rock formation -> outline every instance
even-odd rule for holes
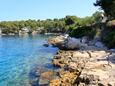
[[[101,45],[104,45],[99,42],[95,42],[94,44],[94,40],[92,43],[87,41],[85,38],[85,40],[77,39],[69,37],[65,38],[64,36],[58,36],[58,37],[50,39],[49,42],[49,44],[53,44],[52,45],[60,48],[61,49],[66,48],[66,50],[59,50],[55,56],[54,57],[52,61],[52,63],[55,67],[59,67],[60,69],[54,74],[55,78],[50,78],[48,83],[49,85],[50,86],[115,86],[115,52],[112,50],[107,50],[107,48]],[[42,76],[44,75],[47,79],[47,74],[49,78],[49,76],[53,76],[52,73],[49,73],[45,72],[47,73],[40,75]],[[78,50],[75,50],[76,49]]]

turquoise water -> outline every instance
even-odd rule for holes
[[[46,43],[46,38],[47,40],[48,36],[42,35],[38,35],[34,36],[21,36],[23,37],[15,36],[0,36],[0,86],[30,86],[29,81],[29,75],[30,71],[36,67],[38,68],[41,67],[43,69],[47,69],[51,68],[51,65],[49,65],[51,61],[51,59],[55,53],[56,53],[57,49],[50,46],[51,47],[44,47],[43,44]]]

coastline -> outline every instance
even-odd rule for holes
[[[77,46],[77,51],[75,47],[75,49],[70,49],[70,46],[69,49],[64,49],[65,47],[64,45],[68,46],[67,45],[67,43],[62,46],[63,42],[63,38],[62,38],[58,40],[56,39],[62,36],[58,36],[57,38],[50,38],[52,39],[48,40],[48,43],[54,46],[59,48],[59,50],[52,60],[52,64],[56,67],[61,68],[57,71],[53,70],[52,71],[48,71],[41,73],[40,77],[43,77],[40,79],[43,79],[42,82],[37,82],[41,85],[45,83],[46,84],[50,86],[85,86],[108,86],[106,85],[114,86],[115,82],[114,80],[115,80],[114,74],[115,66],[114,62],[115,62],[114,58],[115,52],[107,49],[108,48],[102,47],[92,46],[87,44],[87,42],[85,43],[84,41],[84,45],[82,44],[83,42]],[[64,47],[64,48],[60,48],[60,47]],[[67,36],[66,39],[68,38]],[[71,48],[73,48],[72,46]],[[65,41],[65,38],[64,39]],[[83,46],[80,46],[81,45]],[[89,46],[86,46],[87,45]]]

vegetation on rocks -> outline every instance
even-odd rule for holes
[[[103,41],[106,45],[108,48],[115,48],[115,31],[111,32],[109,32],[107,36],[106,34],[106,37],[104,37]]]
[[[108,21],[106,25],[107,29],[108,32],[106,34],[103,38],[102,40],[108,48],[115,48],[115,20],[110,20],[112,21]]]
[[[100,6],[101,9],[105,11],[103,12],[105,12],[107,16],[111,17],[111,19],[114,19],[115,17],[115,0],[96,0],[96,3],[93,5],[98,6]]]
[[[26,28],[31,32],[36,30],[40,30],[42,28],[44,31],[44,33],[61,33],[59,32],[63,33],[67,33],[69,32],[68,30],[79,27],[85,27],[86,25],[86,29],[88,25],[89,26],[98,21],[99,21],[100,15],[101,12],[95,12],[91,17],[79,18],[81,17],[71,16],[66,16],[65,18],[55,19],[38,20],[31,20],[31,19],[23,21],[24,20],[20,21],[4,21],[0,22],[0,28],[2,29],[2,33],[5,34],[11,33],[18,34],[18,32],[24,28]],[[82,35],[82,32],[81,33]]]
[[[2,28],[3,32],[1,32],[5,34],[10,33],[18,33],[20,29],[21,31],[23,27],[24,29],[25,27],[29,29],[31,32],[35,30],[40,30],[41,28],[44,29],[44,32],[63,32],[64,29],[63,29],[65,25],[64,19],[58,19],[50,20],[52,19],[42,20],[29,20],[31,19],[24,21],[9,21],[5,22],[7,21],[0,22],[0,28]]]
[[[49,39],[48,42],[50,44],[60,49],[54,57],[52,61],[53,66],[55,67],[59,67],[60,68],[57,72],[56,70],[56,78],[50,79],[48,83],[49,85],[50,86],[110,86],[108,85],[113,86],[115,85],[115,78],[114,74],[115,66],[115,61],[114,56],[115,58],[115,52],[107,49],[101,42],[102,40],[108,48],[115,48],[115,20],[112,20],[115,18],[113,14],[114,14],[114,11],[112,11],[114,4],[114,0],[96,0],[98,1],[94,4],[97,6],[100,6],[104,11],[107,16],[107,20],[104,22],[102,22],[105,16],[101,16],[101,12],[97,12],[92,15],[91,17],[79,18],[75,16],[66,16],[64,19],[65,24],[64,28],[63,28],[65,32],[69,34],[69,36],[58,36],[54,38]],[[94,40],[89,40],[86,38],[91,38]],[[111,9],[111,11],[108,10],[108,8]],[[107,5],[108,6],[110,7],[107,8]],[[80,39],[75,39],[78,38]],[[111,6],[110,4],[111,2]],[[106,32],[106,36],[105,34]]]
[[[71,30],[71,27],[69,31],[71,31],[69,33],[71,37],[74,37],[79,38],[84,36],[88,36],[91,37],[91,34],[92,36],[96,34],[92,34],[93,32],[94,31],[91,27],[87,26],[82,26],[84,27],[78,27],[73,29],[73,27]]]
[[[106,33],[107,31],[106,35],[104,35],[102,40],[105,44],[106,45],[110,48],[115,48],[115,29],[114,31],[115,27],[115,19],[114,21],[115,17],[115,14],[114,16],[115,12],[115,0],[96,0],[96,3],[94,3],[95,6],[99,6],[104,12],[105,14],[103,15],[107,17],[107,21],[109,22],[105,22],[106,26],[103,28],[106,29]]]
[[[42,33],[66,33],[70,35],[72,37],[81,38],[79,37],[87,36],[93,39],[94,37],[98,35],[101,36],[102,39],[105,44],[106,45],[110,48],[114,48],[115,44],[114,46],[115,30],[114,31],[115,26],[115,9],[115,1],[113,0],[95,0],[97,1],[93,4],[96,6],[99,6],[104,12],[102,17],[101,13],[102,15],[102,12],[98,12],[98,11],[93,14],[91,15],[93,16],[89,16],[82,18],[75,16],[69,16],[69,15],[64,18],[56,19],[37,20],[31,20],[31,19],[23,21],[4,21],[0,22],[0,29],[2,29],[1,33],[2,32],[4,34],[8,34],[10,33],[17,34],[21,31],[19,30],[23,30],[23,28],[27,28],[28,29],[30,33],[34,31],[42,30]],[[107,17],[107,21],[103,22],[105,23],[105,27],[102,22],[102,21],[104,17],[105,16]],[[109,34],[108,35],[104,35],[101,33],[105,33],[104,31],[105,28],[108,32],[105,34]],[[99,32],[100,30],[100,34]]]
[[[103,41],[108,48],[115,48],[115,21],[110,19],[114,19],[115,18],[114,13],[115,10],[113,9],[115,6],[114,0],[96,0],[98,1],[94,4],[97,6],[99,6],[103,9],[107,16],[107,20],[104,22],[102,22],[105,16],[101,16],[101,11],[100,13],[96,12],[92,17],[80,18],[73,16],[67,16],[65,20],[65,30],[69,35],[69,37],[63,36],[59,36],[55,38],[48,40],[49,44],[50,44],[54,45],[60,49],[54,57],[52,61],[52,64],[55,66],[60,68],[57,73],[58,78],[53,78],[55,79],[50,80],[48,84],[51,86],[114,86],[115,84],[114,69],[115,71],[115,61],[114,56],[115,58],[115,52],[107,49],[100,41]],[[78,50],[72,50],[73,48],[67,48],[72,45],[73,45],[76,44]],[[87,36],[89,39],[90,37],[94,40],[87,40]],[[68,50],[63,50],[62,48],[66,48]],[[76,49],[75,46],[74,47],[74,49]],[[69,46],[66,45],[69,44]],[[104,34],[107,33],[106,35]],[[80,38],[78,39],[75,38]],[[109,10],[110,8],[110,12]],[[83,38],[84,36],[84,40]]]

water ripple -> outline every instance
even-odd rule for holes
[[[51,46],[47,48],[42,46],[45,42],[46,43],[47,36],[41,36],[37,35],[33,37],[29,36],[25,37],[12,36],[10,37],[8,36],[0,37],[0,86],[30,86],[29,82],[30,72],[31,74],[33,73],[29,71],[31,71],[35,68],[36,69],[42,67],[47,68],[45,69],[51,68],[51,65],[47,64],[52,60],[50,60],[53,56],[57,49],[56,48],[52,48]],[[45,65],[46,63],[46,67]]]

